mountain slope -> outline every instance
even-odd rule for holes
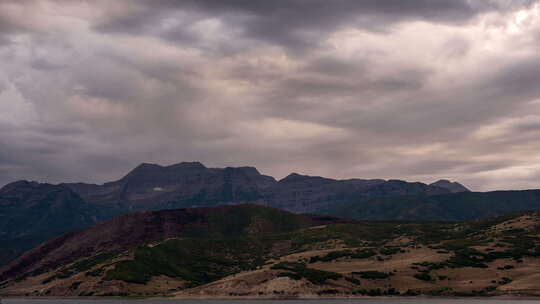
[[[379,198],[367,201],[352,202],[325,210],[320,213],[336,216],[361,220],[429,220],[458,221],[491,217],[513,212],[533,210],[540,210],[540,190],[523,190],[519,191],[468,192],[466,192],[427,196],[407,196]]]
[[[455,296],[540,295],[539,277],[537,270],[540,265],[540,216],[537,212],[506,216],[479,221],[454,224],[424,224],[372,223],[371,228],[379,234],[380,242],[365,242],[360,246],[347,244],[343,247],[312,250],[286,255],[270,265],[257,270],[247,271],[194,288],[181,290],[175,293],[179,297],[203,298],[242,297],[331,297],[423,295],[434,296]],[[386,234],[381,234],[381,226],[386,228]],[[357,230],[364,224],[355,224]]]
[[[241,205],[234,206],[143,212],[121,216],[81,232],[69,234],[35,248],[0,271],[0,295],[60,296],[109,295],[138,295],[175,294],[182,297],[292,297],[418,294],[454,296],[459,295],[539,294],[536,268],[540,266],[540,215],[536,213],[518,214],[458,224],[379,222],[349,222],[333,219],[297,215],[263,206]]]
[[[61,234],[90,226],[98,222],[103,215],[102,210],[85,202],[75,193],[69,189],[62,186],[23,181],[19,181],[7,185],[0,189],[0,247],[3,251],[9,253],[3,255],[0,265],[5,263],[22,252],[46,240]]]
[[[311,226],[339,221],[329,218],[298,215],[267,207],[252,205],[238,205],[234,206],[222,206],[210,208],[197,208],[139,212],[131,214],[122,215],[83,231],[70,233],[36,247],[2,269],[0,276],[0,281],[12,275],[27,273],[40,273],[61,265],[68,263],[92,253],[106,251],[122,251],[143,244],[171,238],[186,237],[214,238],[231,237],[242,235],[259,235],[288,232]]]

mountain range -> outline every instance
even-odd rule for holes
[[[499,215],[510,212],[540,209],[540,190],[518,191],[472,192],[459,183],[443,180],[430,184],[397,180],[369,179],[353,179],[339,180],[293,173],[280,180],[262,174],[254,167],[208,168],[198,162],[184,162],[173,165],[141,164],[118,180],[102,184],[66,183],[56,185],[25,181],[20,181],[9,184],[0,189],[0,265],[5,264],[40,243],[68,232],[81,230],[118,215],[145,210],[156,210],[251,203],[268,206],[298,213],[330,215],[361,220],[375,220],[458,221]]]
[[[72,190],[86,202],[98,205],[114,206],[120,210],[141,210],[190,207],[242,203],[259,203],[299,213],[313,212],[326,207],[345,202],[371,199],[377,197],[407,195],[427,195],[469,191],[461,185],[442,180],[430,185],[418,182],[414,183],[396,180],[371,179],[373,180],[356,179],[338,180],[292,173],[279,181],[270,176],[262,175],[255,167],[246,167],[208,168],[199,162],[184,162],[169,166],[162,166],[154,164],[142,164],[138,166],[121,179],[101,185],[80,183],[66,183],[61,185]]]
[[[429,185],[423,183],[376,179],[370,180],[358,179],[338,180],[320,177],[309,176],[293,173],[278,181],[270,176],[262,175],[255,167],[221,168],[208,168],[198,162],[184,162],[173,165],[163,166],[155,164],[141,164],[119,180],[105,183],[100,185],[83,183],[65,183],[56,185],[26,181],[18,181],[4,186],[0,191],[0,265],[8,262],[23,252],[44,241],[64,233],[85,228],[117,215],[142,210],[156,210],[191,207],[224,205],[246,203],[257,203],[299,213],[313,213],[353,201],[364,201],[379,197],[409,195],[434,195],[468,190],[462,186],[446,181],[442,181]]]

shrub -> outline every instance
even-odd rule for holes
[[[351,256],[353,254],[349,251],[333,251],[321,257],[317,256],[311,257],[309,261],[311,263],[319,262],[319,261],[323,262],[327,262],[343,257]]]
[[[72,270],[68,269],[65,269],[47,278],[42,281],[42,284],[46,284],[54,280],[59,279],[69,278],[75,274]]]
[[[397,253],[400,252],[401,248],[399,247],[384,247],[380,249],[379,248],[379,253],[385,255],[392,255]]]
[[[283,261],[285,262],[280,262],[272,266],[271,269],[278,270],[285,270],[294,271],[296,272],[306,268],[305,264],[297,262],[293,262]]]
[[[75,281],[77,282],[73,282],[70,286],[70,289],[74,290],[77,289],[78,289],[78,288],[82,282],[83,281]]]
[[[342,275],[338,273],[308,268],[303,263],[295,262],[281,262],[272,266],[271,269],[278,270],[285,270],[290,271],[278,276],[286,276],[295,279],[305,278],[311,282],[315,284],[321,284],[329,280],[336,280],[342,277]]]
[[[391,275],[391,274],[383,272],[375,271],[367,271],[363,272],[355,273],[356,274],[360,274],[360,277],[364,279],[385,279],[390,277]]]
[[[77,262],[70,267],[70,269],[72,269],[78,272],[88,270],[93,267],[97,265],[105,262],[117,256],[119,252],[113,251],[109,251],[111,252],[105,252],[89,258],[83,259]]]
[[[315,284],[321,284],[327,281],[328,280],[336,280],[342,277],[342,275],[338,273],[319,270],[307,268],[306,268],[301,271],[297,274],[305,278]]]
[[[492,286],[494,285],[490,286],[489,286],[484,289],[488,292],[491,292],[496,290],[497,286]]]
[[[414,274],[414,278],[425,281],[430,281],[432,280],[431,276],[427,273],[416,273],[418,274]]]
[[[104,273],[105,269],[103,268],[99,268],[91,271],[86,272],[85,275],[86,276],[91,276],[95,277],[100,276]]]
[[[338,259],[344,257],[350,257],[354,259],[362,259],[371,257],[377,254],[373,249],[361,249],[363,250],[352,251],[348,250],[338,251],[333,251],[323,256],[314,256],[310,258],[309,263],[322,262],[327,262]]]

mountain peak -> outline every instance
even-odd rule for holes
[[[137,166],[133,169],[125,176],[121,179],[131,178],[135,176],[138,176],[146,174],[150,172],[162,169],[163,167],[157,164],[147,163],[141,163],[141,164]]]
[[[255,167],[249,166],[243,166],[239,167],[227,167],[224,169],[233,169],[248,173],[255,173],[260,174],[260,173]]]
[[[141,163],[141,164],[134,168],[133,170],[141,170],[153,168],[159,168],[163,167],[157,164],[149,163]]]
[[[174,169],[204,169],[208,168],[201,163],[202,162],[195,161],[193,162],[182,162],[168,166],[167,168]]]
[[[461,184],[457,182],[452,182],[449,180],[445,179],[442,179],[430,184],[430,186],[434,186],[446,189],[453,193],[464,192],[470,192],[470,190]]]
[[[279,181],[279,183],[283,184],[294,183],[302,183],[306,182],[310,184],[323,184],[335,182],[337,180],[322,177],[320,176],[316,176],[304,175],[293,172]]]
[[[145,179],[154,177],[164,172],[177,171],[175,170],[187,171],[207,169],[202,163],[198,162],[183,162],[167,166],[162,166],[158,164],[148,163],[143,163],[139,165],[129,172],[123,179],[136,177]]]
[[[5,185],[4,187],[0,188],[0,193],[3,193],[11,191],[21,191],[22,189],[26,189],[35,187],[36,186],[40,184],[34,181],[23,180],[19,180]]]
[[[302,175],[294,172],[292,173],[291,173],[279,181],[282,182],[287,182],[296,181],[308,178],[310,176]]]

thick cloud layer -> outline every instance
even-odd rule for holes
[[[540,1],[511,0],[369,0],[205,1],[141,0],[119,1],[3,0],[0,9],[0,185],[20,178],[52,182],[71,181],[102,182],[117,178],[140,162],[172,163],[197,159],[209,166],[255,165],[263,172],[280,178],[292,171],[339,178],[396,178],[429,182],[441,178],[457,179],[475,190],[540,188],[540,85]]]

